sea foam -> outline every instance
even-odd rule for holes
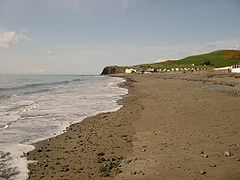
[[[48,75],[39,77],[25,76],[21,78],[21,82],[25,80],[22,86],[19,82],[17,85],[12,84],[5,87],[1,87],[0,94],[8,88],[8,97],[0,99],[0,113],[1,117],[0,124],[0,156],[0,177],[7,177],[10,179],[26,180],[28,176],[27,161],[24,154],[34,148],[31,144],[36,142],[42,140],[61,134],[70,124],[79,122],[85,118],[99,113],[115,111],[122,107],[116,102],[124,95],[128,93],[127,90],[118,86],[119,83],[123,83],[125,80],[116,77],[90,76],[55,76],[53,77]],[[18,82],[19,76],[11,76],[14,82]],[[4,79],[0,77],[0,83]],[[33,85],[29,85],[30,81]]]

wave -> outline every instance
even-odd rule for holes
[[[6,113],[9,114],[13,111],[17,111],[18,113],[25,112],[26,112],[32,109],[36,109],[40,107],[40,106],[37,102],[33,101],[34,102],[31,102],[27,104],[14,106],[15,107],[11,107],[6,110]]]
[[[43,86],[56,85],[66,84],[69,83],[73,82],[82,81],[82,79],[73,79],[71,80],[61,81],[57,82],[41,83],[26,84],[26,85],[15,87],[4,88],[0,88],[0,91],[5,91],[14,90],[18,90],[32,88]]]
[[[53,89],[40,89],[36,91],[28,91],[21,94],[23,94],[27,95],[30,94],[39,93],[51,91]]]

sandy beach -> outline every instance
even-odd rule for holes
[[[129,94],[120,102],[124,106],[116,112],[100,114],[86,119],[80,123],[71,125],[63,134],[35,144],[36,149],[28,153],[27,158],[36,162],[29,164],[29,180],[42,179],[74,179],[78,180],[93,179],[125,179],[129,180],[134,179],[158,180],[163,179],[200,179],[235,180],[240,179],[240,119],[239,115],[240,101],[240,76],[231,74],[195,73],[169,74],[123,75],[127,80],[126,86],[129,90]]]

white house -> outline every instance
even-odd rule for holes
[[[215,71],[224,72],[225,72],[240,73],[240,64],[236,65],[235,65],[224,67],[218,68],[214,68]]]
[[[231,66],[228,66],[226,67],[214,68],[214,71],[225,72],[231,72]]]
[[[145,70],[148,72],[154,72],[154,69],[153,68],[149,68]]]
[[[240,73],[240,64],[231,66],[232,67],[231,72],[234,73]]]
[[[125,73],[129,74],[132,73],[136,73],[136,70],[132,68],[128,68],[130,69],[125,69]]]

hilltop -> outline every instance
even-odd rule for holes
[[[178,60],[169,60],[162,62],[150,64],[143,64],[135,66],[133,67],[139,67],[158,68],[187,67],[192,66],[192,64],[199,67],[203,66],[216,67],[221,67],[228,66],[240,63],[240,50],[218,50],[220,51],[216,51],[209,53],[191,56]]]
[[[105,67],[102,73],[103,74],[108,74],[123,73],[126,68],[144,69],[148,68],[157,69],[164,68],[168,69],[173,68],[189,68],[193,66],[193,63],[195,68],[206,68],[210,69],[216,67],[222,67],[234,65],[240,63],[240,50],[220,50],[212,52],[209,53],[191,56],[186,57],[182,59],[176,60],[167,60],[163,62],[147,64],[143,64],[132,66],[127,67],[125,66],[111,66]]]

